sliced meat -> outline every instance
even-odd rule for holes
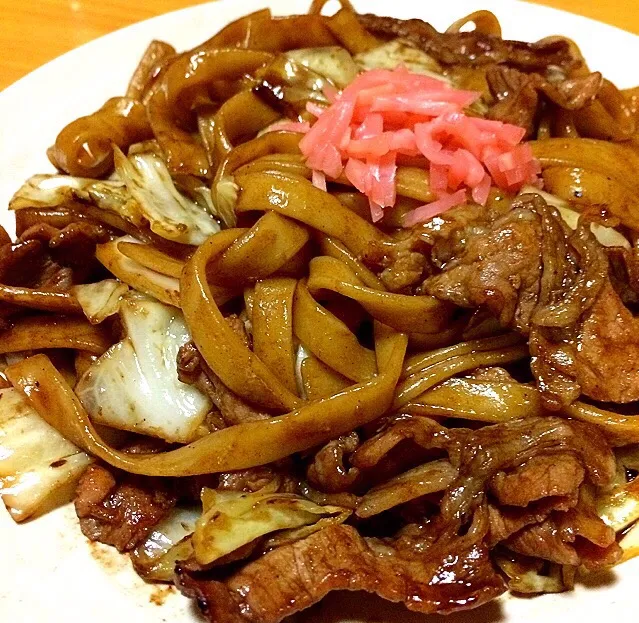
[[[427,235],[434,240],[433,255],[445,258],[441,273],[427,279],[423,287],[427,293],[460,306],[486,308],[506,326],[529,336],[532,369],[546,409],[558,410],[574,401],[582,394],[600,401],[624,403],[639,399],[639,323],[625,306],[612,285],[606,253],[584,223],[573,232],[567,228],[557,212],[536,195],[526,195],[515,201],[510,211],[492,220],[484,217],[464,226],[456,236],[449,231],[439,240],[431,230]],[[456,245],[451,247],[451,239],[456,240]]]
[[[580,562],[579,558],[573,547],[563,541],[560,530],[552,519],[548,519],[541,523],[524,528],[519,532],[504,542],[512,550],[521,554],[539,558],[563,565],[577,566]]]
[[[610,264],[611,281],[615,290],[625,305],[631,305],[635,306],[639,304],[639,248],[634,247],[630,250],[619,247],[606,248],[606,250]]]
[[[528,332],[534,311],[539,301],[542,267],[542,222],[538,213],[527,202],[516,202],[508,213],[492,221],[472,223],[463,228],[462,242],[443,266],[445,271],[426,280],[424,288],[427,293],[440,299],[449,301],[461,307],[486,307],[505,326],[510,326],[524,333]],[[434,255],[443,256],[437,241],[433,250]],[[451,241],[447,238],[441,242],[449,250]]]
[[[571,496],[546,498],[525,507],[514,507],[500,506],[492,503],[488,504],[489,523],[490,527],[489,532],[488,544],[491,549],[495,546],[518,532],[527,526],[541,523],[547,519],[554,510],[565,511],[575,506],[578,502],[578,493],[576,490]]]
[[[177,498],[170,490],[171,485],[163,479],[145,478],[110,469],[100,465],[94,464],[87,468],[78,485],[75,500],[75,507],[83,534],[91,540],[115,546],[121,552],[132,550],[146,537],[154,526],[167,515],[174,506]]]
[[[338,493],[349,491],[358,478],[360,473],[359,468],[347,465],[348,457],[359,447],[359,438],[357,432],[353,432],[348,435],[343,436],[329,442],[317,452],[307,470],[308,481],[321,492],[330,493]]]
[[[612,528],[606,525],[591,506],[586,504],[582,501],[580,505],[564,513],[557,513],[553,516],[565,542],[573,544],[582,564],[589,570],[594,570],[604,567],[610,567],[621,560],[622,552],[616,541],[615,532]]]
[[[433,26],[419,19],[404,20],[368,14],[358,15],[359,22],[373,34],[386,38],[401,38],[407,40],[430,55],[443,65],[456,65],[475,66],[496,63],[504,63],[527,71],[542,70],[551,65],[567,67],[573,66],[578,62],[571,55],[568,42],[560,39],[537,43],[530,43],[504,40],[499,37],[475,32],[439,33]]]
[[[555,512],[542,523],[526,527],[505,541],[506,545],[515,552],[561,564],[574,566],[583,565],[592,570],[608,567],[613,565],[621,559],[622,551],[615,539],[615,532],[588,506],[581,503],[566,512]]]
[[[195,345],[190,342],[180,348],[177,359],[179,379],[185,383],[196,385],[200,390],[208,395],[215,406],[219,410],[219,414],[224,425],[229,426],[242,423],[257,421],[270,418],[270,414],[260,411],[244,401],[228,388],[222,382],[205,363],[202,359]],[[216,429],[220,426],[216,424]]]
[[[391,543],[361,537],[353,527],[345,525],[328,527],[304,539],[277,549],[250,563],[223,581],[204,579],[178,571],[177,583],[186,596],[195,597],[207,620],[217,623],[240,623],[244,622],[275,623],[316,603],[333,590],[361,590],[374,593],[390,601],[403,603],[411,610],[426,613],[455,611],[479,606],[504,592],[503,579],[493,570],[486,547],[476,543],[463,551],[453,551],[437,560],[431,560],[423,553],[413,556],[395,549]]]
[[[540,455],[534,456],[522,465],[509,472],[500,471],[495,474],[489,483],[489,488],[500,504],[504,505],[526,507],[531,503],[547,497],[570,495],[578,489],[585,477],[585,470],[578,456],[568,453],[552,455]]]
[[[537,122],[543,101],[550,102],[565,110],[578,110],[592,101],[597,95],[603,83],[602,75],[597,72],[584,76],[551,83],[538,73],[525,73],[508,66],[497,65],[487,69],[486,76],[489,89],[496,102],[490,107],[487,116],[492,119],[526,128],[526,138],[532,138],[536,133]]]
[[[611,284],[607,283],[593,305],[585,315],[580,325],[580,331],[574,354],[577,377],[584,393],[595,400],[625,403],[639,400],[639,322],[623,303]]]
[[[232,472],[226,472],[219,474],[219,482],[218,489],[223,490],[250,492],[255,492],[260,490],[267,486],[272,487],[280,492],[287,492],[291,493],[295,491],[297,486],[297,481],[287,473],[291,470],[278,469],[273,465],[266,465]]]
[[[227,426],[267,419],[273,416],[265,412],[259,410],[245,402],[227,387],[222,382],[206,365],[204,375],[199,379],[197,384],[198,388],[206,393],[220,412]]]
[[[575,454],[587,472],[591,481],[600,486],[610,485],[615,477],[616,465],[613,452],[603,435],[596,427],[549,416],[522,419],[482,428],[475,431],[451,430],[449,452],[452,464],[459,467],[459,477],[446,494],[442,502],[442,515],[450,519],[455,518],[462,520],[470,514],[485,497],[485,492],[494,476],[499,472],[516,470],[538,455],[561,456],[567,453]],[[565,495],[576,494],[579,486],[575,477],[573,492],[567,491],[566,482],[562,486]]]
[[[438,524],[442,532],[454,533],[463,528],[491,494],[498,510],[504,510],[503,517],[494,517],[510,524],[505,526],[494,523],[495,534],[505,538],[522,526],[541,521],[554,509],[568,509],[575,503],[586,473],[590,482],[601,487],[610,486],[615,477],[616,465],[614,455],[606,439],[597,427],[556,417],[544,416],[516,420],[477,429],[444,429],[426,418],[404,418],[393,423],[386,429],[360,446],[351,460],[362,470],[383,465],[386,456],[408,440],[429,452],[445,452],[458,474],[443,496]],[[549,461],[557,462],[556,468],[550,468]],[[513,503],[522,505],[518,513]],[[517,492],[518,485],[528,490]],[[505,503],[498,498],[502,495]]]
[[[373,244],[367,251],[363,259],[369,267],[379,273],[380,278],[389,291],[398,293],[413,294],[416,286],[420,285],[423,281],[432,271],[426,255],[428,246],[418,231],[414,230],[400,232],[399,237],[390,243]]]
[[[68,267],[62,266],[52,260],[50,253],[44,244],[37,240],[27,240],[5,245],[0,250],[0,282],[12,286],[21,286],[33,288],[45,288],[60,291],[66,291],[74,284],[73,271]]]

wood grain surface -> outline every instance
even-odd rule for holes
[[[0,0],[0,90],[41,65],[65,52],[102,35],[125,26],[166,12],[200,3],[196,0]],[[597,19],[639,34],[639,0],[537,0],[539,4],[555,7]]]

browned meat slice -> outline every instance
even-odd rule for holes
[[[553,511],[566,511],[578,504],[578,494],[576,490],[571,496],[561,497],[550,497],[531,504],[526,507],[507,507],[489,503],[488,508],[489,524],[490,526],[488,544],[491,548],[515,534],[527,526],[541,523],[547,519]]]
[[[614,479],[616,467],[613,452],[601,432],[595,427],[554,417],[547,416],[522,419],[487,427],[472,431],[452,430],[450,434],[452,445],[448,448],[452,463],[459,467],[460,476],[447,492],[442,502],[442,513],[445,518],[463,518],[470,514],[484,498],[488,482],[500,471],[514,470],[530,461],[532,457],[546,454],[555,456],[572,453],[576,455],[588,474],[590,481],[599,486],[609,486]],[[577,493],[578,483],[571,493]]]
[[[494,516],[494,541],[499,541],[525,525],[542,522],[554,508],[565,510],[575,504],[585,475],[595,485],[605,487],[610,485],[615,476],[616,464],[613,453],[606,439],[596,427],[555,417],[545,416],[512,421],[476,429],[443,429],[427,418],[403,418],[393,423],[386,429],[360,446],[351,461],[363,471],[384,466],[387,457],[403,444],[410,442],[428,452],[446,452],[452,465],[458,470],[458,475],[446,491],[441,504],[441,524],[445,530],[455,530],[464,525],[486,499],[488,493],[493,494],[494,505],[504,516]],[[513,504],[520,504],[520,513]]]
[[[221,380],[205,364],[203,367],[205,371],[197,381],[198,388],[209,396],[214,405],[219,409],[223,419],[227,426],[267,419],[271,417],[268,413],[262,412],[245,402],[223,384]]]
[[[566,110],[578,110],[596,98],[603,81],[601,74],[597,72],[584,77],[563,80],[551,83],[538,73],[527,74],[510,67],[498,65],[487,69],[486,78],[490,91],[495,100],[488,113],[489,118],[526,128],[526,138],[532,138],[536,131],[536,126],[543,98]]]
[[[432,272],[426,254],[429,247],[418,231],[411,230],[402,232],[390,243],[373,244],[367,251],[363,259],[372,269],[379,273],[380,278],[389,291],[398,293],[413,294],[416,287]]]
[[[219,483],[217,488],[221,490],[225,490],[249,492],[255,492],[269,485],[281,492],[295,492],[297,487],[297,480],[290,476],[287,469],[278,469],[275,464],[271,464],[232,472],[227,472],[219,474]]]
[[[604,286],[592,305],[583,315],[578,324],[568,334],[550,330],[533,330],[530,342],[533,358],[532,365],[541,389],[546,392],[549,406],[560,406],[564,403],[560,398],[569,395],[576,399],[580,392],[596,400],[607,402],[626,403],[639,400],[639,322],[624,304],[609,280]]]
[[[36,288],[46,288],[61,291],[68,290],[73,284],[73,274],[70,268],[61,266],[52,260],[50,255],[44,244],[37,240],[27,240],[5,245],[0,250],[0,282],[9,285]]]
[[[439,241],[431,230],[427,235],[434,240],[433,255],[443,259],[441,273],[427,279],[423,287],[427,293],[464,307],[485,307],[505,325],[529,336],[532,368],[546,408],[557,410],[577,399],[581,393],[600,401],[624,403],[639,400],[639,324],[613,287],[604,250],[584,224],[574,232],[568,230],[557,212],[536,195],[527,195],[515,201],[510,211],[492,220],[485,217],[465,226],[455,238],[449,230]],[[458,242],[451,246],[451,238]]]
[[[178,374],[181,381],[187,383],[196,385],[200,390],[208,395],[215,406],[219,411],[223,423],[227,426],[266,419],[272,416],[259,410],[245,402],[222,383],[218,376],[214,374],[202,359],[195,345],[190,342],[181,347],[178,353]]]
[[[615,539],[615,531],[605,524],[592,509],[581,504],[565,512],[555,512],[542,523],[526,527],[505,541],[506,545],[515,552],[561,564],[574,566],[583,565],[592,570],[611,566],[620,560],[622,552]]]
[[[568,453],[549,455],[540,455],[534,456],[522,465],[509,472],[500,471],[495,474],[489,484],[489,488],[500,504],[524,507],[531,503],[541,499],[553,496],[563,496],[570,495],[578,489],[585,477],[585,470],[578,456]]]
[[[629,305],[635,305],[639,304],[639,248],[634,247],[630,250],[619,247],[606,248],[610,264],[612,285],[624,304]]]
[[[595,400],[625,403],[639,400],[639,322],[625,306],[609,282],[603,289],[593,305],[584,316],[580,326],[580,332],[574,356],[578,379],[584,393]]]
[[[377,539],[363,539],[352,526],[341,525],[328,527],[304,539],[277,549],[250,563],[223,581],[207,580],[178,571],[178,585],[187,596],[195,597],[205,616],[213,623],[275,623],[316,603],[333,590],[361,590],[374,593],[390,601],[404,603],[408,609],[424,613],[449,612],[476,607],[500,595],[504,590],[503,579],[493,570],[486,547],[475,543],[463,551],[452,551],[436,560],[429,560],[428,554],[411,555]]]
[[[622,552],[616,541],[615,532],[611,527],[607,526],[590,505],[582,501],[578,506],[564,513],[555,513],[554,517],[564,541],[573,545],[580,558],[580,562],[587,568],[593,570],[603,567],[609,567],[619,562]]]
[[[573,547],[562,540],[560,531],[553,520],[549,519],[544,522],[526,527],[505,542],[508,547],[518,553],[547,560],[558,564],[576,566],[580,563],[579,557]]]
[[[442,266],[443,272],[428,279],[424,285],[426,292],[443,300],[448,300],[462,307],[485,307],[499,319],[503,325],[512,327],[525,334],[529,331],[542,296],[550,301],[554,281],[562,281],[573,276],[576,270],[573,254],[566,243],[569,232],[556,211],[548,207],[539,195],[527,195],[513,202],[511,210],[493,220],[488,214],[464,227],[458,237],[462,240]],[[445,239],[435,241],[433,255],[440,255],[439,246],[450,249],[450,231]]]
[[[318,451],[309,466],[307,472],[309,482],[321,491],[328,493],[338,493],[350,490],[360,474],[358,467],[349,467],[347,463],[348,457],[359,447],[359,438],[357,432],[353,432],[348,435],[340,437],[329,442]]]
[[[439,33],[433,26],[419,19],[405,20],[367,14],[357,16],[363,26],[375,35],[387,38],[404,38],[433,57],[443,65],[482,65],[496,63],[503,63],[531,71],[544,69],[551,65],[568,67],[575,65],[576,60],[571,56],[569,45],[566,41],[559,39],[547,42],[531,43],[503,40],[499,37],[484,34],[477,32]]]
[[[128,551],[134,548],[147,536],[150,531],[175,505],[177,499],[164,480],[136,476],[122,472],[111,471],[105,467],[95,464],[90,466],[83,475],[78,485],[75,501],[75,506],[83,534],[91,540],[115,546],[121,552]]]

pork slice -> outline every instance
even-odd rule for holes
[[[578,110],[590,103],[597,95],[603,83],[602,75],[597,72],[551,83],[538,73],[524,73],[514,68],[502,65],[496,65],[489,68],[486,73],[487,82],[491,92],[496,101],[489,110],[488,118],[517,125],[526,129],[526,138],[532,138],[536,130],[536,124],[541,108],[542,99],[548,100],[564,110]]]
[[[561,531],[553,520],[549,518],[541,523],[526,527],[505,541],[508,548],[520,554],[543,559],[552,562],[563,565],[577,566],[580,562],[578,554],[573,547],[562,539]]]
[[[612,566],[621,560],[622,551],[615,539],[615,532],[590,508],[581,503],[565,512],[554,511],[543,523],[527,526],[504,542],[511,550],[521,554],[571,566],[582,565],[591,571]]]
[[[574,351],[574,360],[578,378],[583,392],[595,400],[620,403],[626,403],[639,400],[639,319],[635,318],[615,291],[611,283],[607,283],[581,323],[578,341]]]
[[[564,511],[574,507],[578,502],[578,493],[576,492],[569,496],[555,497],[548,497],[524,507],[512,507],[502,506],[492,503],[488,504],[489,533],[488,544],[491,548],[512,536],[527,526],[542,523],[556,510]]]
[[[528,333],[533,313],[538,302],[542,270],[541,237],[541,222],[537,213],[525,207],[515,207],[512,211],[485,226],[474,224],[467,227],[468,233],[464,238],[464,243],[456,256],[447,263],[443,272],[426,280],[424,288],[428,294],[466,308],[485,307],[505,326],[510,326],[524,333]],[[436,246],[434,252],[438,253]]]
[[[80,479],[76,492],[75,507],[83,534],[92,541],[97,541],[114,546],[121,552],[130,551],[143,541],[157,523],[162,520],[175,505],[177,498],[165,480],[138,476],[110,469],[98,464],[91,464]]]
[[[427,551],[418,556],[402,557],[392,546],[375,539],[364,539],[350,525],[329,526],[304,539],[277,549],[248,564],[224,580],[209,580],[178,570],[177,584],[186,595],[195,598],[207,619],[213,623],[275,623],[318,602],[331,591],[344,590],[372,592],[389,601],[404,603],[410,610],[424,613],[449,612],[476,607],[500,595],[505,589],[503,581],[493,568],[486,548],[480,544],[470,545],[466,551],[451,552],[441,560],[429,560]]]
[[[552,455],[540,455],[534,456],[522,465],[509,472],[500,471],[494,475],[489,484],[489,489],[496,497],[500,504],[524,507],[533,502],[550,496],[565,496],[574,493],[583,482],[586,472],[580,459],[572,453],[563,453]]]
[[[550,66],[572,67],[580,63],[572,56],[570,47],[566,41],[559,39],[529,43],[505,40],[497,36],[482,33],[477,30],[469,32],[452,32],[440,33],[431,25],[419,19],[404,20],[370,14],[357,15],[360,23],[368,30],[377,36],[406,39],[444,65],[478,66],[497,63],[504,63],[527,71],[544,69]]]
[[[317,452],[307,470],[308,481],[321,492],[330,493],[338,493],[349,491],[356,481],[360,474],[359,468],[348,465],[348,457],[359,447],[359,438],[357,432],[353,432],[330,441]]]
[[[208,395],[220,414],[222,422],[227,426],[248,422],[252,422],[270,418],[270,414],[261,411],[243,400],[228,388],[203,360],[194,343],[190,342],[181,347],[178,354],[178,374],[181,381],[187,383],[196,385],[200,390]],[[244,342],[246,346],[250,348],[250,340],[243,323],[239,317],[233,315],[226,318],[227,323]]]

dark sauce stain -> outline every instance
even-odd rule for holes
[[[89,541],[88,544],[91,555],[107,572],[115,574],[120,571],[126,566],[127,558],[125,555],[118,553],[116,549],[97,542]]]
[[[171,585],[158,585],[153,587],[153,589],[149,599],[150,603],[159,606],[163,606],[170,595],[176,592],[175,586]]]

